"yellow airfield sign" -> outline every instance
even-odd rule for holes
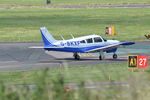
[[[136,55],[129,55],[128,58],[128,68],[134,69],[137,68],[137,64],[138,66],[137,62],[138,56]]]

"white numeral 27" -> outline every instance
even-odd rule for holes
[[[148,59],[144,58],[140,58],[139,61],[139,65],[145,65],[146,64],[146,60]]]

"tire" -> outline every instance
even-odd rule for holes
[[[99,58],[99,60],[103,60],[102,57],[102,55],[100,55]]]
[[[76,60],[80,60],[80,56],[77,54],[75,54],[73,55]]]
[[[113,54],[113,59],[117,59],[118,55],[117,57],[117,54]]]
[[[80,60],[80,56],[78,54],[76,57],[77,60]]]

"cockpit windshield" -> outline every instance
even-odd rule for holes
[[[102,37],[102,38],[106,43],[107,40],[106,39]]]

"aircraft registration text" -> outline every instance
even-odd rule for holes
[[[80,41],[69,41],[67,42],[61,42],[60,45],[63,46],[78,46],[80,43]]]

